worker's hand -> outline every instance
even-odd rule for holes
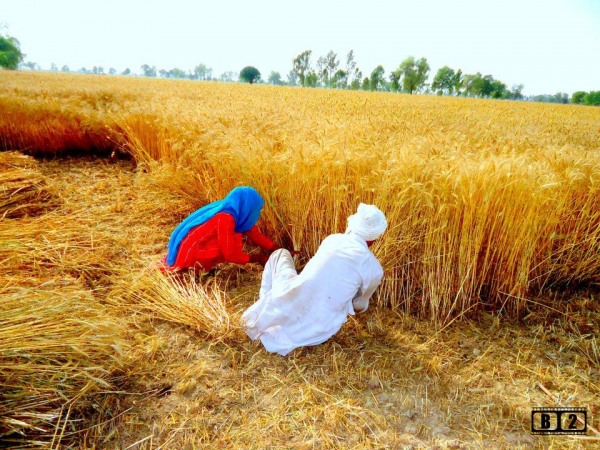
[[[251,254],[250,257],[250,262],[257,263],[263,266],[264,267],[267,262],[269,258],[269,256],[265,254],[261,253],[257,253],[259,254]]]

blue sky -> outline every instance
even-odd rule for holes
[[[159,69],[181,68],[188,71],[201,62],[211,67],[215,77],[226,71],[238,71],[247,64],[257,67],[265,79],[271,70],[279,71],[284,78],[291,68],[291,59],[307,48],[313,51],[313,61],[333,49],[343,61],[352,48],[360,68],[366,76],[380,63],[389,74],[406,56],[427,57],[432,69],[431,79],[439,67],[445,65],[471,73],[490,74],[510,86],[520,83],[525,85],[524,94],[532,94],[600,90],[600,0],[412,0],[348,0],[344,2],[324,0],[304,0],[296,2],[268,0],[237,1],[227,0],[77,0],[0,0],[0,21],[5,33],[18,38],[27,61],[33,61],[48,69],[51,63],[77,70],[82,67],[103,66],[121,71],[127,67],[138,73],[142,64],[154,65]]]

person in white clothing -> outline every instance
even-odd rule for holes
[[[368,247],[386,230],[387,224],[385,216],[377,207],[360,203],[356,213],[348,218],[348,225],[345,234],[333,234],[324,239],[315,255],[307,264],[301,273],[297,274],[292,256],[288,250],[282,249],[273,252],[265,266],[258,300],[243,313],[242,322],[246,332],[252,340],[260,340],[267,351],[286,355],[296,348],[315,345],[325,342],[336,333],[347,320],[347,315],[367,311],[370,298],[380,283],[383,276],[383,268]]]

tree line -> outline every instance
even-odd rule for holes
[[[431,69],[425,57],[417,58],[410,56],[403,60],[396,69],[386,74],[384,67],[379,65],[369,73],[364,74],[359,68],[352,49],[342,59],[333,51],[329,51],[326,55],[318,57],[314,63],[312,50],[305,50],[292,59],[292,66],[284,81],[280,72],[271,71],[265,81],[258,69],[252,66],[246,66],[239,72],[227,71],[218,76],[214,76],[213,69],[202,63],[187,71],[179,68],[161,69],[145,64],[141,66],[139,76],[209,81],[263,83],[275,85],[300,86],[308,88],[323,88],[389,92],[418,93],[499,99],[524,100],[543,102],[600,105],[600,91],[577,91],[571,97],[566,93],[558,93],[551,95],[538,95],[526,97],[522,94],[523,84],[518,84],[511,87],[489,75],[463,73],[461,69],[456,70],[448,66],[440,67],[429,83]],[[0,66],[9,69],[43,70],[39,65],[31,61],[23,62],[24,56],[21,52],[17,38],[0,36]],[[101,66],[95,66],[90,69],[82,67],[75,73],[119,75],[125,76],[138,75],[128,68],[119,73],[116,69],[110,67],[107,71]],[[50,71],[72,72],[65,64],[60,68],[52,62]]]

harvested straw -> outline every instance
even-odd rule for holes
[[[0,277],[6,279],[13,278],[15,285],[28,285],[31,277],[46,279],[53,276],[70,276],[92,281],[111,273],[111,255],[114,250],[106,240],[99,239],[94,230],[87,228],[74,217],[52,213],[34,218],[23,218],[18,220],[18,226],[11,220],[0,220]]]
[[[197,280],[193,274],[166,275],[157,270],[151,270],[144,273],[133,281],[127,279],[110,295],[122,307],[140,314],[145,317],[162,319],[173,323],[185,325],[208,337],[215,339],[225,339],[239,327],[232,323],[231,315],[227,307],[227,295],[214,280],[203,284]]]
[[[37,168],[37,163],[33,158],[14,152],[1,152],[0,157],[0,218],[14,218],[37,215],[58,203],[52,193],[52,189],[48,185],[45,178]]]
[[[5,288],[0,291],[2,298],[0,305],[0,384],[2,388],[0,399],[0,439],[16,446],[27,444],[48,447],[50,443],[57,446],[66,432],[71,432],[75,423],[80,420],[80,413],[91,406],[95,393],[110,387],[114,371],[122,365],[126,343],[122,337],[123,325],[103,308],[98,306],[91,293],[72,281],[64,280],[60,282],[49,281],[36,288]]]

